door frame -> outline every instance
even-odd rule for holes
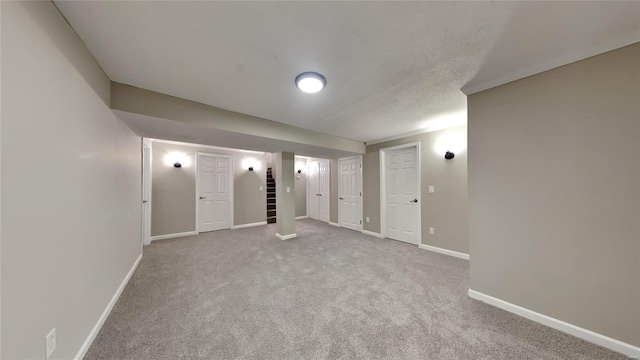
[[[153,142],[148,138],[142,138],[142,177],[141,200],[142,205],[141,210],[144,215],[142,218],[142,230],[141,228],[142,246],[151,244],[151,222],[152,200],[152,184],[153,150],[152,146]],[[149,195],[147,200],[148,204],[148,211],[144,212],[145,202],[145,190],[146,188]],[[149,148],[149,154],[148,158],[145,158],[144,153],[145,148]],[[149,163],[148,169],[144,166],[147,160]]]
[[[360,166],[358,174],[359,178],[360,190],[361,195],[360,198],[360,225],[358,231],[362,231],[364,223],[363,214],[363,194],[362,196],[363,188],[363,155],[356,155],[358,156],[353,156],[341,158],[338,159],[338,167],[337,171],[338,181],[338,227],[341,227],[342,219],[341,205],[339,197],[342,192],[342,183],[340,180],[340,174],[341,170],[340,163],[341,161],[359,158],[360,160]]]
[[[310,177],[311,173],[310,170],[312,167],[312,163],[315,162],[319,162],[319,159],[313,158],[307,160],[306,166],[307,174],[306,172],[307,178],[306,188],[307,218],[312,219],[311,214],[311,210],[310,203],[311,205],[310,183]],[[318,172],[319,170],[319,163],[318,165]]]
[[[419,246],[422,242],[421,210],[422,204],[421,190],[422,186],[421,179],[421,153],[420,142],[414,142],[385,148],[379,150],[380,170],[380,233],[383,238],[386,238],[386,164],[387,154],[389,151],[402,149],[406,148],[415,147],[416,151],[417,175],[417,198],[419,199],[417,233],[418,237],[415,245]]]
[[[198,158],[201,156],[219,158],[228,158],[230,162],[229,177],[230,191],[230,205],[229,209],[230,213],[230,222],[229,229],[233,228],[234,224],[234,167],[233,157],[234,156],[203,152],[195,152],[195,176],[196,186],[195,197],[194,197],[196,213],[195,220],[195,230],[196,234],[200,234],[200,227],[199,223],[200,218],[199,209],[200,208],[199,201],[200,182],[199,177],[199,163]]]

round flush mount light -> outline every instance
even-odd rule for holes
[[[320,91],[324,88],[326,84],[326,80],[324,76],[316,72],[304,72],[300,74],[295,78],[296,86],[302,91],[306,93],[316,93]]]

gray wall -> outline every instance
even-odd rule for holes
[[[421,189],[422,243],[428,245],[464,253],[469,253],[468,239],[468,218],[466,126],[461,126],[448,129],[416,135],[382,143],[367,146],[367,153],[363,159],[363,222],[365,230],[380,233],[380,169],[379,150],[388,147],[415,142],[421,142]],[[447,148],[455,152],[455,157],[451,160],[445,160],[443,156]],[[435,193],[429,195],[428,188],[429,184],[435,186]],[[429,235],[429,227],[435,227],[435,235]],[[366,222],[366,216],[370,217],[370,223]]]
[[[277,208],[276,219],[277,217],[276,226],[277,234],[284,236],[295,234],[296,230],[295,217],[295,178],[294,173],[295,165],[294,154],[287,152],[278,152],[273,154],[276,174],[276,200]],[[287,193],[286,189],[290,190]]]
[[[307,216],[307,198],[306,200],[307,174],[306,159],[304,158],[295,157],[295,205],[295,216],[298,217],[303,216]],[[302,173],[298,174],[297,172],[298,168],[302,170]]]
[[[238,225],[266,221],[266,155],[262,153],[248,152],[188,146],[154,141],[152,148],[152,236],[195,231],[196,216],[195,205],[196,188],[195,157],[197,152],[201,152],[233,156],[234,182],[234,225]],[[176,168],[171,165],[165,164],[165,158],[171,154],[176,152],[184,155],[189,160],[180,168]],[[252,161],[256,164],[254,172],[248,171],[247,161]],[[264,190],[259,190],[260,185]]]
[[[471,289],[634,345],[640,344],[640,43],[565,66],[469,96],[469,183],[470,205]]]
[[[141,253],[141,142],[108,108],[109,81],[78,38],[51,2],[1,2],[2,60],[2,185],[1,322],[2,359],[45,359],[44,338],[52,328],[56,328],[58,346],[51,358],[68,359],[75,357],[103,312]]]
[[[123,84],[113,83],[111,89],[111,105],[113,109],[167,119],[182,123],[201,126],[203,131],[211,129],[254,136],[256,141],[273,144],[263,139],[281,140],[279,146],[292,152],[296,149],[308,149],[305,151],[331,152],[363,153],[365,145],[361,142],[301,128],[294,126],[226,110]],[[221,146],[231,146],[227,144],[217,144]],[[263,147],[259,150],[268,150]],[[224,137],[221,141],[227,141]]]

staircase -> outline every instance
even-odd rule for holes
[[[275,179],[273,178],[272,169],[270,166],[267,170],[267,175],[266,177],[267,185],[266,189],[267,191],[267,224],[276,223],[276,192]]]

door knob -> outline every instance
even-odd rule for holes
[[[145,203],[149,202],[146,200],[141,201],[144,203]]]
[[[338,198],[341,200],[344,200],[344,198],[342,197]]]
[[[206,197],[200,196],[199,199],[200,199],[203,200],[201,199],[206,199]]]
[[[417,203],[418,201],[419,200],[415,199],[409,202]]]

